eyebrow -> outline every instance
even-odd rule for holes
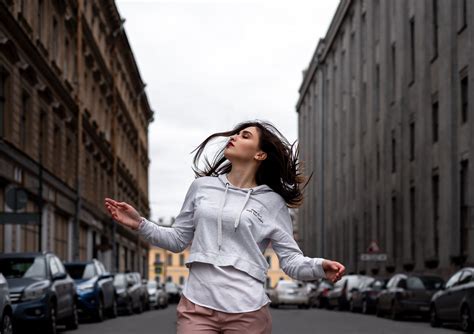
[[[247,133],[252,136],[252,133],[251,132],[246,130],[242,130],[242,132]]]

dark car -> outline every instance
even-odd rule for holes
[[[334,284],[334,288],[328,292],[327,300],[328,298],[328,309],[336,308],[340,310],[345,310],[349,309],[352,297],[353,292],[357,290],[361,283],[370,278],[369,276],[355,274],[353,275],[348,275],[344,276],[338,281]]]
[[[117,316],[117,308],[115,300],[115,291],[113,283],[113,276],[108,272],[100,261],[94,259],[90,261],[80,262],[73,262],[65,263],[66,270],[76,283],[78,300],[78,308],[80,316],[91,316],[97,321],[103,321],[106,312],[112,317]]]
[[[430,321],[432,326],[437,327],[446,322],[456,323],[460,323],[461,327],[464,332],[474,332],[474,268],[470,267],[461,269],[449,278],[442,290],[435,293],[432,298],[430,308]]]
[[[143,310],[143,305],[141,301],[141,295],[140,288],[135,279],[131,275],[123,273],[116,273],[114,276],[114,285],[116,293],[116,297],[118,310],[121,313],[131,314],[135,311],[140,314]]]
[[[444,280],[440,277],[431,275],[413,274],[396,274],[389,280],[385,289],[381,291],[376,302],[376,312],[377,316],[381,316],[385,314],[389,314],[391,319],[395,320],[406,316],[420,315],[427,318],[429,314],[430,304],[431,299],[435,292],[441,289],[444,284]]]
[[[327,308],[328,306],[328,301],[327,297],[330,290],[331,291],[334,287],[334,283],[326,279],[323,279],[318,285],[314,294],[314,306],[318,308]]]
[[[43,253],[9,253],[0,255],[0,270],[8,282],[10,298],[13,310],[13,327],[25,327],[38,332],[38,327],[43,327],[43,333],[56,333],[56,323],[64,323],[68,329],[76,329],[78,325],[78,315],[76,305],[76,289],[74,281],[67,273],[62,263],[54,253],[45,252]]]
[[[181,297],[181,290],[178,285],[173,282],[166,282],[165,285],[165,289],[168,294],[169,299],[169,303],[178,303]]]
[[[365,314],[374,313],[375,311],[375,307],[378,296],[383,289],[385,289],[387,283],[389,279],[387,278],[374,278],[366,280],[362,283],[358,290],[354,291],[352,297],[352,303],[350,306],[350,310],[354,312],[360,311]]]
[[[8,283],[4,277],[0,272],[0,334],[13,334],[12,315],[12,308],[9,296]]]

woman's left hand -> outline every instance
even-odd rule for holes
[[[333,282],[334,283],[341,279],[341,278],[345,273],[345,267],[340,263],[335,261],[327,260],[323,260],[322,266],[326,274],[326,278]]]

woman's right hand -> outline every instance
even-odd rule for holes
[[[105,206],[111,215],[113,219],[122,224],[134,230],[137,230],[140,223],[141,217],[137,210],[132,206],[125,202],[118,202],[114,200],[109,198],[105,198]]]

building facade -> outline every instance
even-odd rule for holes
[[[0,225],[0,252],[13,252],[47,250],[53,251],[63,260],[85,260],[94,257],[102,260],[110,271],[136,270],[146,274],[148,245],[134,233],[114,223],[106,212],[103,203],[104,197],[112,197],[134,205],[144,217],[149,215],[148,187],[148,127],[153,117],[143,83],[124,29],[122,19],[113,0],[98,1],[78,0],[59,1],[55,0],[1,0],[0,6],[0,209],[3,219]],[[26,206],[14,208],[6,202],[11,189],[23,189]],[[27,224],[19,224],[19,215],[6,217],[5,213],[12,212],[35,213],[39,218]]]
[[[307,199],[299,214],[299,229],[302,247],[309,255],[335,259],[345,264],[348,272],[385,275],[395,272],[428,272],[447,276],[461,266],[474,264],[474,179],[473,175],[474,139],[474,72],[474,2],[467,0],[342,0],[339,5],[325,37],[319,41],[311,61],[304,73],[297,105],[301,157],[307,170],[315,172],[307,192]],[[386,261],[361,261],[361,254],[367,253],[372,242],[379,246],[379,252],[387,255]]]

